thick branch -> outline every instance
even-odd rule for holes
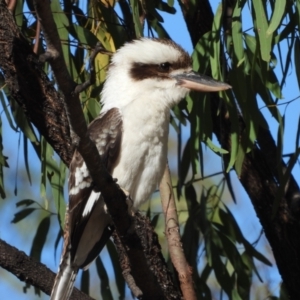
[[[27,256],[26,254],[11,246],[2,240],[0,240],[0,266],[13,274],[22,281],[30,284],[40,289],[47,294],[50,294],[53,284],[55,276],[55,273],[54,273],[44,265]],[[73,291],[71,298],[73,300],[91,300],[91,298],[77,289],[75,288]]]
[[[137,212],[134,219],[134,225],[136,229],[140,245],[144,250],[143,254],[137,246],[131,247],[137,242],[132,237],[128,237],[127,247],[126,251],[117,235],[113,235],[115,244],[118,250],[120,263],[123,271],[126,275],[130,272],[134,275],[138,270],[136,269],[147,269],[150,265],[152,272],[152,276],[156,279],[149,281],[142,273],[140,277],[135,277],[135,284],[144,291],[144,285],[147,285],[149,290],[151,290],[151,294],[147,294],[143,293],[142,300],[149,299],[149,300],[156,299],[162,299],[169,300],[182,299],[182,296],[177,286],[173,283],[173,279],[171,274],[167,267],[167,266],[161,252],[161,248],[158,242],[158,237],[154,232],[149,219]],[[132,261],[127,257],[135,257],[137,261]],[[141,255],[146,257],[146,261],[141,259]],[[159,287],[163,290],[163,296],[160,290]],[[135,286],[136,291],[138,291]]]
[[[37,57],[33,52],[27,40],[23,37],[15,23],[12,15],[7,8],[4,2],[0,0],[0,66],[5,78],[6,83],[10,93],[12,106],[14,99],[22,107],[29,119],[52,146],[65,163],[68,165],[73,154],[69,130],[69,126],[62,99],[40,66]]]

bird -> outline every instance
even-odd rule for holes
[[[101,93],[101,101],[102,107],[99,115],[88,127],[88,133],[91,139],[95,144],[107,171],[117,180],[120,187],[128,192],[133,202],[133,210],[137,209],[143,203],[148,200],[157,187],[162,177],[167,161],[167,150],[170,115],[171,109],[177,104],[192,90],[208,92],[222,91],[231,88],[228,84],[197,73],[192,70],[192,60],[188,53],[180,46],[171,40],[155,38],[141,38],[125,44],[113,54],[107,73],[107,77]],[[51,300],[66,300],[70,297],[78,270],[82,269],[86,270],[93,261],[99,254],[110,234],[110,228],[111,220],[100,192],[95,189],[87,167],[79,152],[75,151],[70,165],[69,184],[69,202],[66,215],[63,251],[59,268],[51,294]]]

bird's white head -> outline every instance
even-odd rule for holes
[[[104,111],[114,107],[123,108],[134,101],[138,101],[146,107],[149,105],[149,101],[156,101],[155,105],[168,109],[180,102],[181,99],[186,96],[189,90],[216,91],[231,88],[226,84],[215,81],[205,76],[200,76],[192,71],[192,62],[189,54],[178,45],[170,40],[142,38],[126,44],[122,47],[114,54],[109,68],[107,77],[101,96]]]

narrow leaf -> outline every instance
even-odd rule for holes
[[[29,206],[34,203],[37,202],[31,199],[24,199],[16,203],[16,206],[19,207],[24,205],[25,206]]]
[[[12,221],[10,222],[13,223],[17,223],[25,218],[29,215],[34,211],[37,209],[35,208],[29,208],[25,209],[15,214],[14,213],[14,217]]]
[[[260,45],[261,56],[264,61],[269,62],[271,57],[270,54],[271,50],[272,38],[272,34],[267,35],[268,23],[266,16],[265,9],[262,0],[253,0],[253,4],[255,12],[256,29],[256,33],[258,34]]]
[[[122,271],[119,264],[118,259],[118,255],[116,251],[115,247],[111,241],[109,239],[106,245],[106,246],[110,255],[113,266],[113,268],[115,275],[117,287],[120,295],[119,296],[120,299],[123,299],[125,296],[125,283],[124,278],[122,274]]]
[[[298,82],[298,86],[300,90],[300,42],[299,38],[297,38],[295,39],[294,52],[295,67],[296,73],[296,77]]]
[[[275,4],[270,24],[267,30],[267,35],[269,35],[273,33],[278,27],[281,23],[282,18],[285,11],[286,5],[286,0],[281,0],[279,1],[274,1],[274,5]]]
[[[130,2],[132,10],[132,14],[134,22],[134,26],[135,30],[136,38],[141,38],[143,36],[142,27],[140,20],[139,9],[139,1],[137,0],[130,0]]]
[[[4,94],[5,93],[0,93],[0,100],[8,122],[11,128],[16,132],[18,131],[18,129],[16,125],[14,124],[11,114],[8,109],[7,106],[8,108],[8,106],[5,101]]]
[[[96,266],[98,275],[101,281],[101,293],[102,299],[109,300],[113,300],[112,291],[111,293],[109,282],[109,277],[102,261],[99,255],[96,260]]]
[[[85,28],[80,26],[76,24],[73,24],[72,29],[74,30],[70,30],[70,32],[78,41],[79,42],[85,45],[87,45],[91,47],[92,48],[97,44],[98,40],[96,36],[90,31]]]
[[[81,282],[81,291],[88,295],[89,293],[90,276],[90,274],[89,270],[84,270],[86,271],[82,271]]]
[[[24,133],[23,136],[23,145],[24,155],[25,167],[28,179],[30,183],[31,184],[32,184],[31,179],[30,171],[29,167],[28,158],[28,141]]]
[[[50,217],[49,215],[43,219],[39,225],[36,232],[32,245],[30,253],[30,256],[38,260],[39,262],[41,259],[41,255],[44,245],[46,241],[47,236],[50,226]]]

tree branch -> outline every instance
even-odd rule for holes
[[[42,290],[46,294],[50,295],[52,288],[54,282],[55,274],[43,264],[29,257],[23,252],[8,244],[0,239],[0,266],[8,271],[13,274],[22,281],[30,284]],[[75,288],[73,291],[71,298],[73,300],[91,300],[91,298],[77,289]]]
[[[11,97],[10,102],[16,101],[23,109],[28,118],[51,145],[65,163],[68,165],[72,157],[74,149],[71,142],[69,125],[62,98],[41,68],[37,57],[33,52],[28,42],[20,32],[16,24],[12,15],[7,8],[3,0],[0,3],[0,66],[5,78],[5,82],[9,90]]]
[[[167,164],[159,187],[164,214],[165,218],[165,233],[167,237],[169,251],[172,262],[178,274],[181,290],[185,299],[190,300],[197,299],[193,284],[192,272],[191,268],[186,260],[182,246],[181,242],[179,225],[177,212],[170,174],[170,170],[168,164]]]

